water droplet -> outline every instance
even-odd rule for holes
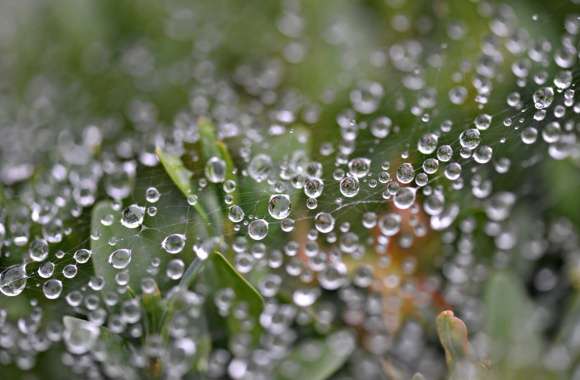
[[[408,163],[402,163],[397,170],[396,176],[398,181],[403,184],[407,184],[413,181],[415,174],[414,168],[413,168],[412,164]]]
[[[533,99],[535,108],[540,110],[547,108],[552,104],[554,97],[554,91],[552,87],[544,87],[537,90],[533,95]]]
[[[367,158],[355,158],[350,160],[348,164],[349,172],[352,175],[357,178],[362,178],[369,174],[371,161]]]
[[[427,133],[422,136],[419,140],[417,144],[418,151],[423,154],[427,155],[433,153],[437,148],[438,141],[438,137],[436,134],[432,133]]]
[[[341,179],[339,186],[341,194],[346,197],[355,197],[358,193],[360,188],[359,181],[355,176],[348,175]]]
[[[386,138],[390,134],[392,123],[391,118],[384,116],[376,119],[371,123],[370,130],[373,136],[380,139]]]
[[[275,219],[280,220],[284,219],[288,217],[290,213],[290,207],[291,205],[289,196],[285,194],[275,194],[270,197],[268,205],[268,211],[271,216]]]
[[[408,187],[401,187],[395,194],[394,198],[393,198],[395,206],[400,209],[406,209],[410,207],[414,203],[415,199],[416,190],[412,188]]]
[[[462,132],[459,137],[461,146],[464,148],[471,150],[475,149],[479,145],[480,141],[480,134],[479,130],[474,128],[470,128]]]
[[[486,130],[490,127],[492,120],[492,116],[488,114],[480,114],[475,118],[474,123],[477,129],[480,130]]]
[[[244,211],[243,210],[240,206],[236,205],[233,205],[229,207],[228,212],[228,217],[230,221],[234,223],[238,223],[242,221],[244,219],[245,215]]]
[[[227,167],[225,161],[217,157],[211,157],[207,162],[205,168],[205,175],[209,182],[216,183],[220,183],[225,181]]]
[[[186,241],[186,236],[183,234],[179,234],[171,234],[164,238],[160,246],[168,253],[173,254],[178,254],[184,249]]]
[[[314,220],[315,226],[318,231],[322,233],[327,233],[331,232],[334,228],[335,221],[334,217],[330,214],[325,212],[320,212],[315,216]]]
[[[310,177],[305,180],[304,185],[304,194],[310,198],[315,198],[319,197],[322,193],[324,188],[324,184],[321,179],[314,177]]]
[[[146,190],[145,195],[146,201],[150,203],[154,203],[158,202],[161,196],[160,192],[159,191],[156,187],[150,187]]]
[[[268,232],[269,226],[267,221],[263,219],[257,219],[253,221],[248,225],[248,235],[254,240],[262,240],[267,236]]]
[[[401,222],[401,218],[399,214],[395,213],[388,213],[384,215],[379,219],[379,227],[382,233],[387,236],[392,236],[398,233],[400,229]]]
[[[4,295],[9,296],[15,296],[19,295],[23,291],[26,286],[28,276],[26,272],[25,265],[14,265],[9,267],[2,271],[0,275],[0,290]]]
[[[113,268],[121,270],[127,268],[131,261],[132,255],[132,251],[129,249],[122,248],[114,251],[110,254],[108,261]]]
[[[43,293],[47,299],[51,299],[51,300],[59,298],[62,292],[63,287],[61,281],[57,279],[50,279],[45,282],[42,287]]]
[[[80,264],[82,264],[87,263],[91,256],[91,251],[87,249],[80,249],[75,252],[74,256],[73,256],[75,261]]]
[[[258,154],[251,160],[248,169],[248,174],[257,182],[261,182],[267,179],[270,175],[273,169],[272,159],[268,156],[264,154]]]
[[[29,247],[29,255],[31,259],[37,262],[41,262],[47,258],[49,251],[48,243],[43,239],[37,239],[32,241]]]
[[[181,278],[184,272],[185,266],[184,262],[180,259],[174,259],[170,261],[169,261],[166,268],[166,274],[169,279],[173,280],[177,280]]]
[[[122,214],[121,223],[124,227],[131,229],[137,228],[141,226],[143,222],[146,209],[136,204],[132,204],[123,210]]]
[[[91,322],[75,318],[65,317],[64,321],[64,329],[63,338],[69,352],[76,355],[81,355],[90,351],[96,343],[100,333],[99,327]]]

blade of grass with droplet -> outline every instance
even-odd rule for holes
[[[180,158],[167,152],[158,147],[156,153],[158,158],[165,170],[165,171],[174,183],[184,195],[187,198],[191,196],[196,195],[192,187],[192,172],[186,168]],[[193,206],[205,222],[209,225],[209,219],[207,213],[199,202],[198,202]]]
[[[217,136],[214,124],[209,120],[205,118],[199,118],[198,123],[200,138],[201,148],[204,159],[206,161],[213,157],[217,157],[224,161],[226,165],[226,174],[225,176],[226,180],[232,180],[237,183],[237,179],[233,169],[235,169],[233,161],[229,151],[224,142],[218,139]],[[237,189],[233,192],[231,194],[234,199],[234,203],[239,202],[239,197]]]
[[[201,117],[198,121],[198,125],[200,137],[201,152],[205,163],[212,157],[217,157],[224,161],[226,166],[225,175],[225,179],[232,181],[236,184],[236,189],[228,195],[232,197],[233,204],[238,204],[240,200],[239,189],[239,182],[235,172],[235,166],[229,151],[224,142],[218,139],[214,124],[207,118]],[[225,231],[225,236],[234,236],[232,223],[224,216],[228,208],[224,208],[220,216],[222,220],[220,224]],[[222,186],[216,186],[216,193],[223,197],[225,193]],[[218,202],[219,210],[221,208]],[[216,215],[213,216],[215,220]]]

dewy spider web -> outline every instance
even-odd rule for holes
[[[201,134],[196,117],[209,115],[187,110],[194,122],[184,127],[180,124],[153,137],[161,149],[177,156],[192,173],[194,194],[183,196],[161,165],[142,161],[127,182],[137,182],[126,195],[116,197],[105,182],[105,195],[93,188],[97,200],[119,198],[97,223],[112,231],[108,241],[95,233],[95,219],[90,226],[87,215],[72,222],[69,231],[91,230],[91,237],[78,241],[55,259],[53,245],[48,256],[43,253],[29,263],[23,277],[10,278],[9,271],[17,264],[3,265],[1,289],[8,296],[24,291],[34,293],[33,307],[44,297],[67,300],[69,312],[95,322],[107,323],[111,332],[139,338],[147,334],[131,311],[101,308],[100,300],[88,298],[96,294],[105,297],[103,286],[123,294],[136,293],[145,300],[147,291],[127,284],[150,277],[162,291],[176,288],[189,266],[219,250],[274,306],[277,302],[266,285],[270,279],[290,292],[287,302],[303,312],[324,308],[323,299],[337,289],[348,289],[351,281],[362,290],[368,288],[370,279],[356,277],[359,269],[367,267],[368,256],[393,258],[391,263],[376,265],[378,283],[373,290],[389,299],[398,281],[413,281],[407,278],[415,270],[416,260],[397,253],[399,249],[407,252],[439,230],[468,239],[473,234],[475,221],[463,212],[469,208],[483,209],[486,217],[485,229],[499,251],[508,251],[514,246],[510,235],[512,208],[528,195],[530,189],[490,173],[529,169],[538,160],[562,154],[578,160],[577,121],[580,108],[574,100],[579,71],[577,66],[551,62],[551,50],[533,52],[550,58],[547,68],[542,58],[516,65],[523,52],[504,50],[510,33],[492,23],[493,40],[483,42],[481,60],[461,75],[467,89],[468,80],[490,81],[470,87],[464,100],[452,104],[451,95],[440,89],[442,66],[432,66],[418,57],[415,71],[395,71],[403,78],[385,83],[359,81],[349,93],[351,103],[340,112],[331,111],[332,126],[331,153],[323,153],[323,142],[313,138],[318,123],[307,127],[299,126],[292,111],[285,110],[282,101],[252,111],[250,123],[238,125],[239,132],[228,131],[228,118],[220,114],[221,100],[226,108],[231,100],[215,91],[206,96],[217,105],[208,112],[218,136],[234,158],[235,173],[230,173],[222,154],[204,158],[203,149],[188,147],[199,142],[199,136],[190,140],[186,133]],[[140,158],[106,150],[86,167],[97,165],[98,174],[77,180],[62,179],[73,190],[86,190],[83,180],[96,180],[101,184],[121,172],[117,169]],[[105,282],[76,278],[94,259],[123,249],[130,250],[108,260],[115,269]],[[463,278],[449,270],[468,251],[458,238],[455,251],[441,266],[449,283],[451,303],[459,309],[469,309],[451,292]],[[30,244],[42,234],[32,232],[25,243],[4,245],[4,258],[30,260]],[[535,82],[512,106],[505,107],[507,93],[498,82]],[[400,100],[406,101],[401,110],[389,113],[390,123],[386,137],[378,137],[372,123],[385,113],[381,110]],[[214,304],[228,318],[236,297],[223,288],[206,301]],[[232,349],[228,376],[239,379],[237,365],[248,357],[247,350]],[[260,172],[252,174],[252,162],[261,154],[268,156],[267,179],[258,179]],[[77,262],[79,274],[56,285],[44,286],[50,281]],[[42,188],[32,188],[21,197],[23,202],[43,200]],[[448,143],[452,157],[426,163],[427,158],[439,157],[437,150]],[[49,260],[55,264],[50,275],[42,277],[36,267]],[[274,204],[269,197],[282,194],[289,196],[291,207]],[[64,338],[72,354],[87,354],[92,347],[80,352],[79,343]],[[145,202],[144,193],[153,187],[159,191],[160,201]],[[81,262],[73,257],[81,249],[91,249],[92,260]],[[434,87],[412,83],[436,72]],[[492,190],[471,182],[480,175],[491,181]],[[412,46],[390,58],[403,61],[413,54]],[[231,91],[240,91],[245,85],[220,78]],[[473,158],[484,142],[490,149],[489,157]],[[550,136],[540,136],[550,122],[560,123]],[[227,175],[236,175],[235,190],[226,191]],[[253,108],[259,95],[232,108]],[[137,262],[149,250],[159,253],[148,262]],[[181,366],[166,369],[168,376],[181,377]],[[242,208],[241,220],[228,214],[234,205]],[[398,352],[375,347],[373,353],[397,356]],[[577,39],[578,20],[572,16],[570,28],[577,28],[568,37]],[[513,61],[512,74],[507,74],[500,60]],[[470,109],[473,89],[480,98],[476,108]],[[568,78],[559,86],[553,79],[563,71]],[[115,236],[122,213],[126,231]],[[234,336],[246,343],[250,328]],[[269,266],[273,272],[261,278],[260,266]],[[272,369],[254,365],[256,373],[270,373]],[[79,303],[65,296],[80,290]],[[284,252],[280,259],[286,265],[271,263],[278,260],[273,251]],[[184,337],[176,337],[169,345],[185,344]],[[161,247],[170,236],[176,248]],[[171,350],[156,355],[173,360]],[[470,143],[463,137],[469,130],[475,136]],[[197,206],[204,208],[209,222],[204,221]],[[192,290],[203,295],[203,281]],[[379,336],[396,331],[390,324]],[[532,194],[540,197],[540,206],[547,207],[541,193]],[[532,51],[533,43],[523,41],[522,45]],[[297,152],[305,155],[302,160],[293,161]],[[142,145],[145,139],[138,136],[133,143]],[[287,178],[283,172],[289,168],[294,172]],[[78,331],[64,324],[65,332]],[[8,198],[19,198],[17,189]],[[263,219],[267,227],[253,223]],[[181,346],[185,356],[194,355]],[[280,362],[281,357],[271,357],[273,363]],[[418,280],[409,284],[419,287],[422,283]],[[506,166],[499,158],[512,160]],[[541,216],[542,208],[530,214]],[[553,95],[541,94],[551,88]],[[430,174],[427,165],[436,165]],[[505,23],[501,16],[494,23]],[[506,227],[508,234],[496,230]],[[123,307],[135,306],[129,301]]]

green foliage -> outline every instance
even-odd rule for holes
[[[324,380],[332,378],[332,376],[347,360],[355,348],[352,332],[344,330],[333,333],[322,339],[312,340],[307,341],[297,346],[295,350],[280,364],[275,377],[276,380],[303,379],[314,380]]]

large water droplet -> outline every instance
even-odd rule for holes
[[[161,244],[162,248],[168,253],[173,254],[178,254],[184,249],[186,240],[186,236],[183,234],[171,234],[164,238]]]
[[[318,231],[322,233],[328,233],[332,231],[334,229],[335,221],[334,217],[329,213],[324,212],[320,212],[315,216],[314,221],[315,226]]]
[[[128,266],[131,261],[132,255],[132,251],[129,249],[122,248],[116,250],[111,253],[108,260],[110,265],[114,268],[119,270],[124,269]]]
[[[47,299],[55,299],[59,298],[63,288],[62,283],[60,280],[56,279],[50,279],[44,283],[42,288],[43,292],[43,293]]]
[[[205,175],[209,182],[216,183],[220,183],[225,181],[227,167],[225,161],[217,157],[211,157],[207,162],[205,168]]]
[[[275,219],[280,220],[284,219],[289,216],[290,212],[290,205],[291,205],[289,196],[285,194],[275,194],[270,197],[268,205],[268,211],[271,216]]]
[[[9,296],[15,296],[19,295],[23,291],[26,286],[27,280],[27,276],[26,272],[25,265],[14,265],[7,268],[0,274],[0,290],[4,295]]]
[[[141,226],[143,222],[146,209],[136,204],[132,204],[123,210],[122,214],[121,223],[124,227],[131,229],[137,228]]]
[[[63,319],[64,329],[63,338],[68,351],[76,355],[81,355],[86,353],[92,349],[96,342],[100,334],[100,330],[99,327],[91,322],[75,318],[66,317]]]
[[[267,236],[268,232],[269,226],[267,221],[263,219],[257,219],[253,221],[248,225],[248,235],[254,240],[262,240]]]
[[[360,188],[359,181],[356,177],[350,175],[346,175],[340,182],[340,191],[343,196],[348,197],[355,197],[358,193]]]

